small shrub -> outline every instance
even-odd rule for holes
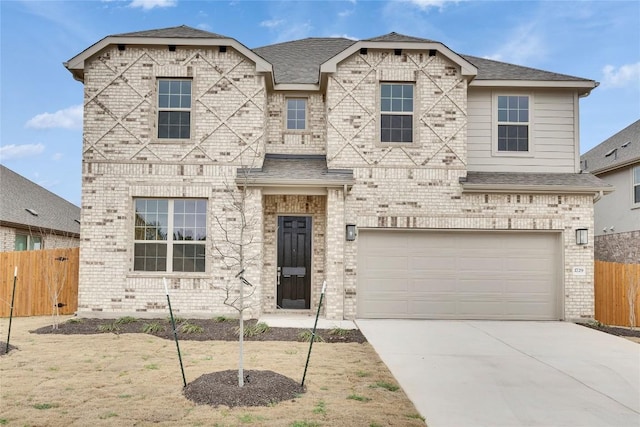
[[[313,336],[313,335],[312,331],[308,330],[307,330],[300,332],[298,335],[298,341],[306,342],[310,342]],[[320,335],[316,334],[315,337],[314,341],[317,342],[324,342],[325,340]]]
[[[419,414],[415,413],[417,414],[410,414],[406,415],[407,418],[414,419],[418,419],[424,422],[425,420],[425,418]]]
[[[157,364],[149,364],[144,366],[146,367],[144,368],[151,370],[155,370],[159,369],[159,368]]]
[[[104,414],[99,416],[100,419],[106,419],[119,416],[114,412],[108,412]]]
[[[320,425],[319,423],[311,421],[295,421],[289,426],[292,427],[319,427]]]
[[[99,332],[108,333],[106,332],[111,332],[115,333],[119,331],[120,330],[119,326],[115,323],[106,323],[98,326],[97,329]]]
[[[397,385],[383,381],[378,381],[371,387],[376,387],[383,388],[389,391],[394,392],[398,390],[400,388]]]
[[[204,328],[202,326],[185,322],[181,324],[180,329],[182,333],[189,334],[196,334],[202,333],[204,332]]]
[[[115,322],[115,324],[120,325],[132,323],[136,321],[137,320],[135,317],[129,316],[119,317]]]
[[[347,399],[354,400],[362,402],[369,402],[371,399],[367,397],[353,393],[347,397]]]
[[[382,425],[374,422],[371,422],[369,425],[369,427],[382,427]]]
[[[6,425],[8,424],[8,420],[5,418],[0,418],[0,425]]]
[[[166,330],[165,326],[157,322],[154,322],[150,323],[146,323],[144,324],[142,329],[143,333],[151,334],[163,332]]]
[[[266,323],[262,322],[253,325],[245,325],[243,333],[244,337],[252,337],[268,332],[270,328]],[[235,333],[239,336],[240,332],[239,327],[235,329]]]
[[[356,371],[356,376],[361,378],[370,376],[370,373],[365,371],[359,370],[360,371]]]
[[[117,396],[119,397],[117,398],[127,399],[125,398],[130,398],[133,396],[130,394],[121,394]]]
[[[84,319],[75,317],[68,320],[67,323],[74,324],[78,324],[83,322],[83,320]]]
[[[329,331],[329,334],[335,336],[344,337],[348,335],[349,335],[350,331],[349,330],[338,327],[335,327]]]
[[[222,315],[220,316],[218,316],[213,319],[216,323],[221,323],[234,320],[226,316]]]
[[[323,400],[320,400],[316,406],[314,407],[313,412],[315,414],[319,414],[324,415],[326,414],[326,410],[325,403]]]
[[[174,318],[173,318],[176,325],[181,324],[186,322],[186,319],[182,317],[178,316],[174,316]],[[167,322],[171,323],[171,316],[167,316]]]
[[[35,409],[42,410],[50,409],[59,407],[59,404],[55,403],[41,403],[39,404],[34,404],[33,406]]]

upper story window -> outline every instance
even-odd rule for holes
[[[15,245],[14,247],[15,251],[39,250],[43,248],[42,241],[42,236],[20,235],[15,235]]]
[[[191,127],[191,90],[192,84],[191,80],[180,80],[162,79],[158,81],[158,139],[189,139]]]
[[[633,200],[634,204],[640,204],[640,166],[636,166],[633,170],[633,176],[634,180],[633,181]]]
[[[289,130],[306,130],[306,121],[307,99],[303,98],[288,98],[287,101],[287,105],[286,128]]]
[[[190,272],[205,272],[205,263],[207,232],[206,219],[207,201],[200,199],[135,199],[134,250],[134,271]]]
[[[498,109],[498,143],[497,147],[499,152],[529,152],[529,96],[504,96],[500,95],[497,97]]]
[[[382,83],[380,90],[381,95],[380,102],[381,117],[380,124],[380,141],[383,143],[409,143],[413,142],[413,123],[414,101],[414,84]]]

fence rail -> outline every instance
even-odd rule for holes
[[[79,248],[63,248],[59,249],[10,252],[0,252],[0,317],[8,317],[10,313],[13,284],[14,268],[18,268],[17,280],[13,316],[29,316],[52,315],[54,305],[60,305],[59,314],[72,314],[77,310],[78,290]],[[57,291],[58,297],[54,301]]]
[[[640,264],[624,264],[600,261],[595,261],[595,318],[603,324],[623,326],[638,326],[640,322]],[[631,325],[630,316],[630,306],[629,301],[630,297],[634,300],[635,324]]]

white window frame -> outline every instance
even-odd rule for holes
[[[378,119],[379,117],[378,129],[377,144],[385,146],[392,145],[410,146],[417,144],[416,137],[416,117],[418,116],[416,113],[417,108],[416,95],[417,91],[416,82],[410,81],[379,81],[377,97],[378,107]],[[411,128],[412,141],[382,141],[382,115],[399,116],[412,116],[412,130]],[[383,108],[382,95],[383,90],[382,89],[384,85],[397,86],[403,86],[407,85],[412,87],[412,111],[404,111],[384,110]]]
[[[636,201],[635,197],[636,187],[640,188],[640,165],[637,165],[631,168],[631,203],[634,208],[640,208],[640,199]]]
[[[533,157],[535,154],[535,145],[533,136],[534,112],[534,97],[532,93],[522,92],[494,92],[492,98],[492,155],[499,157]],[[499,129],[499,125],[527,125],[528,151],[501,151],[498,149]],[[498,113],[499,97],[508,96],[528,97],[528,122],[520,122],[498,121]]]
[[[156,78],[156,104],[157,108],[156,117],[156,124],[157,128],[155,134],[155,139],[159,141],[190,141],[193,137],[193,130],[194,128],[193,123],[194,119],[193,108],[193,79],[189,78],[163,78]],[[177,137],[179,138],[163,137],[160,136],[160,114],[164,112],[189,112],[189,137],[185,138]],[[161,97],[160,86],[161,82],[183,82],[187,81],[191,83],[191,90],[189,96],[189,107],[161,106],[161,102],[160,97]]]
[[[285,103],[284,107],[285,111],[284,118],[284,128],[286,132],[304,132],[308,130],[309,116],[309,101],[307,97],[301,96],[289,96],[285,98]],[[304,128],[289,128],[289,101],[304,101],[304,110],[305,114],[304,121]],[[297,117],[291,120],[301,121]],[[297,112],[301,109],[296,109]]]
[[[162,273],[197,274],[202,274],[208,272],[207,251],[207,244],[209,236],[208,215],[209,201],[204,198],[171,198],[135,197],[133,201],[134,220],[133,227],[133,260],[132,271],[145,274]],[[155,201],[167,201],[167,235],[165,240],[152,240],[136,239],[136,202],[140,200]],[[174,239],[175,221],[175,201],[188,201],[191,200],[205,202],[205,220],[206,240],[184,240]],[[204,249],[204,271],[174,271],[173,262],[174,246],[178,244],[201,245]],[[156,270],[136,269],[136,244],[162,244],[166,245],[166,266],[165,270]]]

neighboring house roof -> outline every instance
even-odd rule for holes
[[[79,221],[81,212],[80,208],[0,164],[0,221],[3,225],[19,228],[32,229],[33,231],[65,233],[74,236],[80,236],[80,226]],[[29,213],[28,209],[37,215]]]
[[[236,177],[236,183],[241,186],[266,186],[315,187],[341,187],[345,185],[354,185],[353,170],[335,169],[328,169],[325,155],[300,155],[266,154],[262,168],[250,168],[238,169]]]
[[[146,43],[160,45],[164,44],[217,45],[222,44],[232,46],[256,63],[258,71],[272,73],[274,85],[311,85],[305,86],[286,87],[286,89],[305,90],[317,90],[317,85],[323,83],[321,74],[335,71],[336,64],[361,48],[435,49],[461,67],[462,75],[471,80],[470,86],[514,86],[579,88],[581,94],[586,94],[597,85],[596,81],[465,55],[459,55],[440,42],[401,34],[393,32],[383,35],[358,41],[341,38],[310,38],[265,46],[251,50],[232,38],[182,25],[175,27],[118,34],[106,37],[65,63],[76,79],[82,81],[84,77],[84,60],[111,44],[120,44],[135,43],[137,39],[144,38]]]
[[[640,162],[640,119],[619,132],[612,136],[581,156],[581,168],[584,170],[594,174],[599,174]]]
[[[519,173],[497,172],[473,172],[469,171],[466,178],[459,179],[465,192],[481,192],[485,191],[502,192],[508,192],[521,191],[531,193],[596,193],[601,192],[608,193],[613,191],[614,187],[593,175],[586,173]]]

